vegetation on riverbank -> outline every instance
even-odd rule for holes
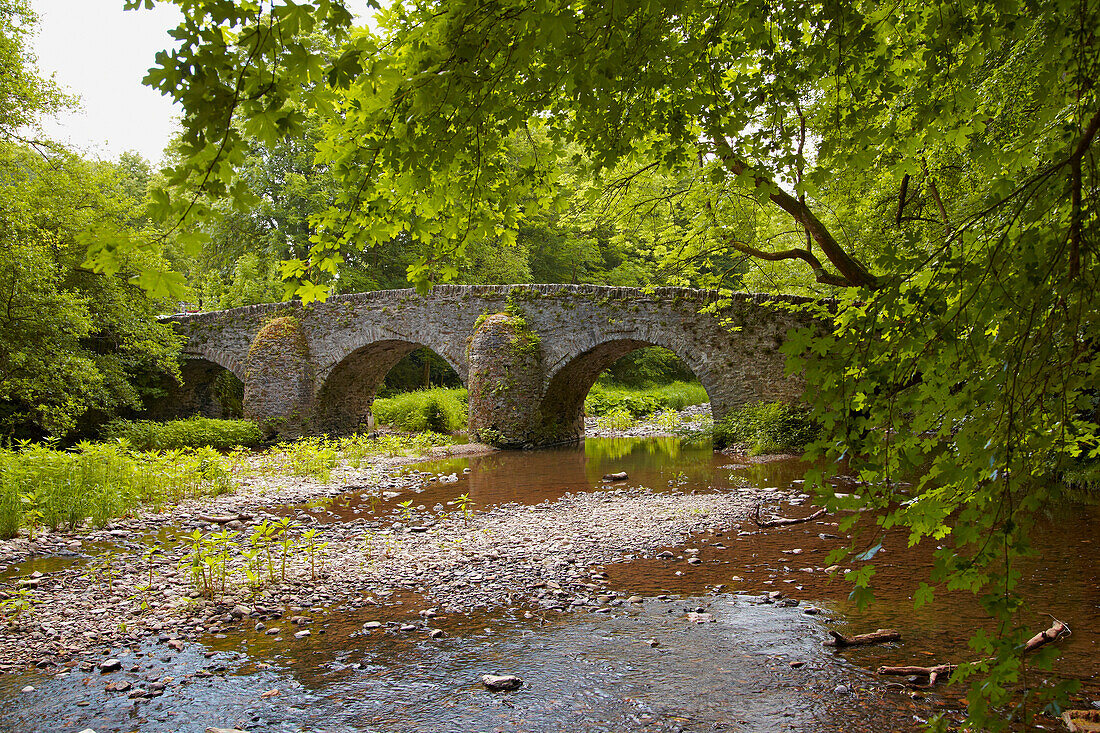
[[[408,432],[432,431],[438,433],[447,433],[465,429],[467,420],[467,408],[468,394],[466,388],[448,389],[443,387],[396,394],[392,397],[376,399],[372,405],[372,412],[379,423]]]
[[[146,420],[134,421],[120,419],[107,424],[101,432],[102,440],[109,442],[124,441],[130,448],[140,451],[209,447],[226,450],[242,446],[256,446],[263,440],[263,432],[257,423],[247,420],[229,420],[192,417],[186,419],[158,422]]]
[[[389,435],[373,438],[359,434],[336,439],[318,437],[279,444],[260,454],[239,449],[225,454],[211,447],[157,451],[135,451],[122,442],[100,444],[82,443],[72,450],[59,450],[50,445],[25,442],[12,449],[0,449],[0,539],[9,539],[22,531],[32,539],[40,527],[79,529],[87,523],[99,528],[114,518],[131,515],[141,509],[158,511],[186,499],[214,496],[233,491],[234,481],[250,476],[277,475],[308,477],[326,483],[340,462],[357,469],[369,458],[425,454],[431,447],[451,442],[448,437],[429,432],[410,435]]]
[[[165,506],[188,498],[217,495],[231,490],[232,459],[211,448],[182,451],[152,452],[133,452],[118,444],[80,444],[75,450],[63,451],[42,444],[24,443],[16,450],[0,450],[0,539],[12,538],[23,528],[32,539],[38,527],[77,529],[88,519],[93,526],[100,527],[113,518],[131,513],[140,507],[159,510]]]
[[[733,445],[748,445],[750,455],[757,455],[792,452],[800,453],[821,434],[821,426],[813,418],[809,406],[779,402],[758,402],[734,410],[714,425],[713,434],[715,448],[723,448]]]
[[[706,403],[709,399],[707,393],[700,383],[677,381],[665,385],[641,387],[628,387],[598,383],[594,385],[585,400],[585,411],[587,415],[599,417],[616,413],[625,413],[634,418],[652,414],[664,410],[679,410],[692,405]]]

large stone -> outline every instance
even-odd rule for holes
[[[494,691],[511,690],[515,690],[522,686],[523,682],[522,678],[515,675],[500,675],[486,674],[481,677],[482,684],[487,688]]]

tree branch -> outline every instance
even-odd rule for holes
[[[769,195],[770,200],[803,226],[828,259],[840,271],[840,276],[826,273],[818,260],[805,250],[788,250],[785,256],[764,259],[802,259],[816,268],[818,282],[843,286],[856,286],[874,289],[878,286],[878,278],[869,272],[864,265],[847,253],[805,203],[785,192],[764,176],[753,174],[756,187],[770,186],[775,191]],[[737,176],[749,170],[749,166],[736,155],[728,141],[720,134],[711,134],[726,168]],[[743,252],[759,257],[762,255],[739,248]]]

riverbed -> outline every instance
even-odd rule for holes
[[[35,581],[35,595],[57,594],[22,630],[0,639],[18,671],[0,676],[0,729],[202,731],[208,726],[261,730],[483,731],[488,730],[912,730],[937,713],[958,714],[961,693],[947,688],[925,690],[874,676],[877,664],[938,663],[969,660],[965,641],[983,621],[976,602],[966,594],[946,595],[916,613],[907,595],[926,571],[930,549],[888,540],[878,560],[878,604],[863,612],[848,605],[845,583],[826,571],[826,553],[844,541],[830,518],[784,528],[761,530],[749,518],[757,505],[789,517],[812,511],[800,482],[806,466],[794,459],[751,466],[675,438],[599,438],[576,448],[457,457],[355,477],[339,474],[349,486],[272,494],[302,500],[265,505],[271,521],[284,517],[316,530],[329,544],[320,573],[311,572],[303,555],[290,559],[288,578],[254,593],[225,594],[221,604],[189,597],[186,575],[166,559],[156,567],[156,609],[137,614],[124,586],[146,572],[140,552],[159,541],[170,557],[184,527],[147,519],[109,529],[75,553],[21,559],[2,573],[7,584]],[[1099,520],[1095,507],[1066,507],[1041,528],[1033,576],[1059,578],[1057,588],[1034,582],[1036,631],[1054,615],[1075,630],[1062,644],[1057,674],[1082,680],[1081,705],[1098,699],[1100,604],[1093,530]],[[901,630],[903,642],[836,653],[821,646],[829,628],[856,634],[887,626]],[[126,562],[114,580],[80,580],[108,547]],[[490,693],[478,684],[481,673],[517,673],[526,683],[516,692]],[[97,664],[116,659],[120,670],[103,673]],[[627,481],[603,482],[603,475],[623,471]],[[66,621],[75,633],[60,643]],[[30,672],[14,660],[39,665]]]

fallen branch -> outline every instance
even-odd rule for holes
[[[826,514],[826,509],[822,508],[808,516],[803,518],[779,518],[768,520],[761,520],[760,515],[760,509],[761,505],[758,504],[755,509],[754,521],[758,527],[765,528],[798,524],[815,520]]]
[[[934,686],[940,675],[950,674],[959,666],[955,664],[943,664],[929,667],[913,666],[882,666],[878,668],[877,673],[881,675],[914,676],[925,676],[929,677],[928,687]]]
[[[225,524],[234,521],[248,521],[254,518],[252,515],[240,513],[233,515],[215,515],[199,514],[197,518],[208,523]]]
[[[851,646],[874,644],[901,640],[901,635],[899,631],[892,629],[879,629],[873,632],[849,637],[833,630],[827,631],[833,638],[822,642],[826,646],[841,648]]]
[[[933,686],[941,675],[952,673],[959,666],[955,664],[943,664],[926,667],[916,666],[882,666],[877,669],[879,675],[924,676],[929,677],[928,687]],[[1021,654],[1028,654],[1050,643],[1057,641],[1071,633],[1070,628],[1064,623],[1055,619],[1051,627],[1037,634],[1027,641],[1022,648]]]

